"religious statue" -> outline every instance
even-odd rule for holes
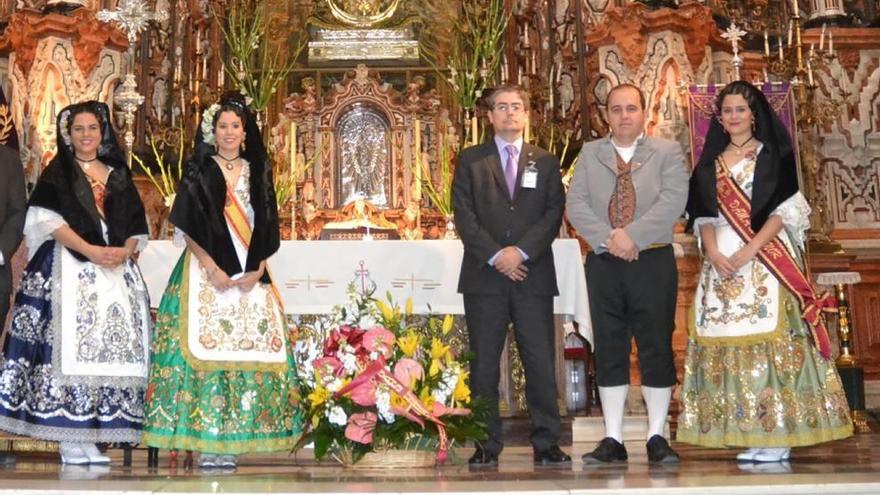
[[[402,240],[419,240],[423,238],[423,234],[419,224],[420,207],[418,201],[409,201],[400,219],[397,220],[397,228]]]
[[[346,204],[358,198],[363,198],[380,207],[388,207],[390,199],[386,193],[386,184],[388,164],[390,156],[388,146],[387,125],[379,114],[367,107],[355,107],[342,118],[338,126],[341,164],[340,203]]]

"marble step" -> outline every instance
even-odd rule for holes
[[[593,417],[579,416],[573,418],[572,427],[572,442],[597,442],[601,440],[605,437],[605,430],[603,418],[600,416]],[[648,420],[646,415],[629,415],[624,417],[623,430],[624,441],[645,441],[648,427]],[[669,421],[667,420],[664,429],[664,437],[669,438],[670,432]]]

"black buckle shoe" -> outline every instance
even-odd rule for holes
[[[670,446],[666,439],[659,435],[653,435],[646,444],[648,460],[652,463],[665,464],[676,464],[680,460],[678,455]]]
[[[565,464],[571,462],[571,457],[564,452],[556,445],[540,451],[534,451],[534,464],[551,465]]]
[[[592,452],[583,455],[582,459],[585,464],[599,464],[615,462],[624,462],[628,460],[628,455],[624,445],[611,437],[605,437]]]
[[[478,447],[468,461],[468,464],[473,467],[489,467],[498,465],[498,454],[496,453],[490,452]]]

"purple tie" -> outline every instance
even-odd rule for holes
[[[505,148],[508,154],[504,169],[504,173],[509,194],[512,200],[514,196],[515,186],[518,169],[517,150],[516,146],[512,144],[508,144]]]

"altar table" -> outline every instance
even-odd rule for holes
[[[387,291],[401,307],[409,297],[413,302],[413,312],[420,314],[464,314],[463,299],[456,289],[464,246],[457,240],[397,241],[282,241],[280,249],[269,261],[270,271],[281,294],[285,309],[290,314],[327,314],[334,306],[346,303],[348,287],[353,284],[356,289],[375,289],[374,297],[384,299]],[[552,245],[560,295],[554,299],[554,312],[578,323],[579,332],[592,342],[592,335],[583,262],[578,242],[572,239],[557,239]],[[139,263],[149,290],[152,307],[158,306],[169,276],[183,249],[169,241],[151,241],[140,257]]]

